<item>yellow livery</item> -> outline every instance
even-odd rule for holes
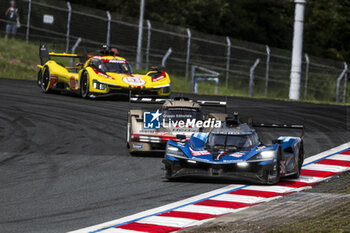
[[[131,66],[124,58],[117,56],[116,50],[106,50],[100,51],[101,55],[96,55],[84,56],[76,54],[56,53],[49,52],[43,44],[40,48],[40,55],[41,65],[37,65],[40,69],[38,76],[38,84],[44,92],[48,92],[52,90],[65,91],[71,91],[79,94],[84,98],[93,98],[97,96],[116,93],[130,93],[134,95],[149,96],[160,96],[165,97],[170,95],[170,79],[168,74],[159,67],[151,67],[150,71],[145,75],[137,74],[133,74]],[[70,58],[73,62],[77,57],[81,61],[74,66],[68,67],[59,62],[52,59],[52,57],[61,57]]]

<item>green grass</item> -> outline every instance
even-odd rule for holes
[[[28,43],[18,40],[10,40],[6,41],[1,38],[0,41],[0,77],[3,78],[24,79],[29,80],[36,80],[38,71],[37,64],[39,64],[39,46],[36,44]],[[219,85],[218,90],[218,95],[225,96],[249,97],[248,94],[247,84],[238,79],[237,80],[233,78],[235,85],[231,85],[227,88],[222,84]],[[170,72],[172,90],[173,92],[192,93],[190,89],[190,81],[185,81],[185,78],[178,75],[175,75]],[[198,90],[199,94],[208,95],[215,95],[215,84],[207,82],[205,83],[199,83]],[[256,91],[253,98],[257,98],[281,100],[290,100],[286,98],[280,98],[282,92],[275,90],[270,92],[269,97],[262,96],[260,91]],[[314,98],[307,100],[303,100],[303,102],[334,104],[334,101],[319,101]],[[53,47],[57,48],[60,45],[48,45],[48,48]],[[144,70],[137,70],[137,72],[143,73],[147,72]],[[68,61],[59,61],[65,64]]]
[[[11,40],[5,41],[4,39],[0,39],[0,77],[32,80],[36,79],[36,74],[38,70],[36,66],[39,62],[38,51],[39,53],[39,46],[15,40]]]

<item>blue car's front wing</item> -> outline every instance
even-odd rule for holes
[[[179,159],[173,160],[167,159],[167,155],[163,161],[165,165],[166,174],[165,175],[167,179],[172,179],[186,177],[220,178],[225,179],[229,179],[231,180],[267,184],[275,182],[276,175],[276,162],[272,161],[260,162],[250,162],[242,166],[242,164],[238,165],[237,163],[223,164],[215,164],[207,163],[184,159]]]

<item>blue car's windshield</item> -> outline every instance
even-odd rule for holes
[[[231,148],[244,149],[242,148],[247,149],[252,148],[252,147],[257,145],[258,141],[257,137],[255,134],[243,135],[239,135],[219,134],[210,134],[208,138],[207,145],[211,148],[219,147],[220,148],[225,148],[229,149]]]

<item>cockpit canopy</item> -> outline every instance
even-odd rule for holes
[[[112,73],[131,74],[132,74],[132,70],[130,65],[124,60],[114,59],[98,59],[92,58],[89,65],[93,68],[104,73],[110,72]]]
[[[258,136],[255,131],[247,134],[241,134],[219,133],[210,133],[207,139],[206,146],[209,149],[216,149],[239,150],[237,149],[243,150],[247,149],[248,150],[258,145],[259,144],[259,140]]]

